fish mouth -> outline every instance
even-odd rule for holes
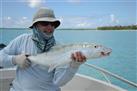
[[[112,50],[111,50],[107,52],[102,52],[104,51],[100,52],[101,56],[109,56],[111,54]]]
[[[105,53],[106,52],[101,52],[101,56],[109,56],[111,52]]]

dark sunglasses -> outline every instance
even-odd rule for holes
[[[54,23],[55,22],[49,22],[41,21],[37,23],[41,24],[39,25],[46,26],[48,25],[55,26]]]

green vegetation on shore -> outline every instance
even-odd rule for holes
[[[137,25],[131,25],[127,26],[109,26],[97,27],[97,30],[137,30]]]

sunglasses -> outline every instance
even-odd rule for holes
[[[53,22],[49,22],[42,21],[38,22],[40,25],[45,26],[49,25],[54,26],[55,26],[55,23]]]

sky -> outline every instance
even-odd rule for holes
[[[59,28],[94,28],[102,26],[107,26],[124,25],[122,26],[137,24],[137,5],[137,0],[0,0],[0,27],[9,28],[28,28],[32,22],[33,16],[37,10],[41,7],[47,7],[53,9],[56,17],[58,19],[61,21],[61,24]]]

